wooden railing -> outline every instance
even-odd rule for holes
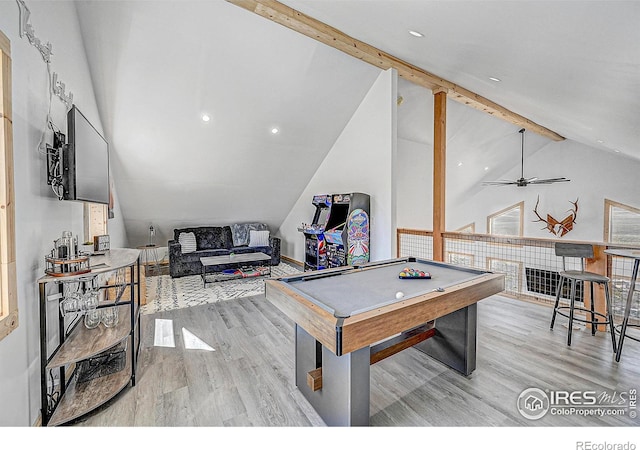
[[[554,244],[561,240],[449,232],[443,233],[444,261],[459,265],[505,273],[505,290],[502,294],[510,297],[553,306],[558,280],[557,272],[562,268],[562,259],[555,256]],[[624,248],[629,246],[596,242],[586,242],[594,245],[594,258],[587,261],[587,269],[610,277],[614,314],[621,319],[629,288],[633,262],[629,259],[614,257],[603,252],[608,248]],[[414,256],[420,258],[433,259],[433,233],[427,230],[405,229],[397,229],[397,257]],[[605,310],[604,290],[601,286],[595,289],[595,308],[599,311]],[[640,315],[640,289],[636,288],[632,310],[632,319],[637,322]],[[582,294],[585,306],[591,301],[588,289]],[[567,301],[563,291],[562,300]],[[576,242],[562,239],[562,242]]]

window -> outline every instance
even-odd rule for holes
[[[94,203],[90,203],[84,202],[84,241],[93,243],[93,238],[96,236],[104,235],[108,234],[107,229],[107,205]]]
[[[11,91],[11,71],[10,42],[4,34],[0,31],[0,339],[2,339],[18,327],[17,291],[15,247],[15,216],[13,166]]]
[[[604,241],[609,243],[622,244],[631,244],[636,245],[640,244],[640,209],[605,199],[605,210],[604,215],[605,219],[604,230]]]
[[[495,272],[500,272],[505,274],[505,291],[515,294],[519,294],[521,291],[521,284],[522,262],[489,257],[487,260],[488,269]]]
[[[475,232],[475,222],[464,226],[454,231],[462,233],[467,233],[474,234]]]
[[[487,217],[487,233],[493,235],[516,236],[523,236],[523,209],[524,201],[517,204],[504,209],[494,214]]]
[[[454,252],[446,252],[446,261],[451,264],[468,267],[474,267],[474,255]]]

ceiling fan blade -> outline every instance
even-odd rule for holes
[[[502,180],[498,180],[496,181],[488,181],[481,183],[484,185],[510,185],[517,184],[517,182],[515,181]]]
[[[550,184],[560,182],[566,182],[570,181],[569,179],[562,177],[560,178],[542,179],[529,182],[532,184]]]

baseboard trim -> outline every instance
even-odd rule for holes
[[[281,259],[289,263],[291,263],[297,265],[301,267],[304,267],[304,263],[296,260],[287,256],[283,255],[281,255]]]

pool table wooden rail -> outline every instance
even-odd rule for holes
[[[280,282],[276,279],[269,279],[265,281],[265,297],[286,316],[316,338],[320,342],[329,348],[335,353],[336,349],[336,328],[339,320],[331,313],[307,299],[296,291],[290,288],[286,283]]]
[[[484,273],[466,281],[447,287],[444,292],[434,291],[399,301],[368,311],[356,314],[344,319],[335,318],[333,314],[312,302],[284,282],[277,279],[266,280],[265,294],[267,299],[287,316],[335,354],[339,356],[382,341],[392,336],[454,312],[504,290],[504,274],[492,273]],[[376,267],[364,267],[351,270],[372,270]]]

